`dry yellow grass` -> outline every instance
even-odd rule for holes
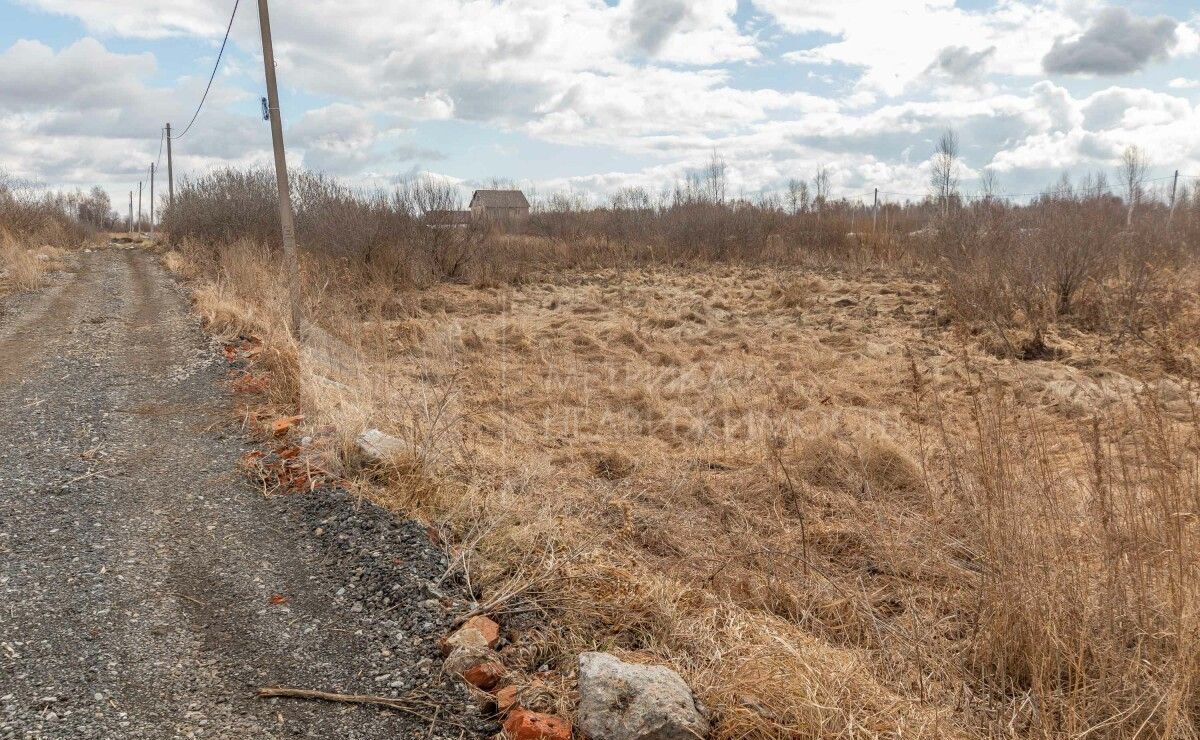
[[[309,424],[345,454],[360,431],[377,426],[407,443],[385,474],[360,480],[365,492],[397,510],[435,522],[451,536],[455,574],[518,635],[505,660],[551,707],[570,712],[573,656],[595,646],[673,665],[715,715],[717,737],[1198,737],[1200,729],[1197,515],[1200,510],[1200,429],[1190,377],[1165,373],[1153,340],[1116,345],[1107,336],[1062,330],[1050,339],[1071,352],[1056,362],[1000,360],[941,321],[937,284],[896,274],[845,274],[731,266],[689,269],[565,270],[512,286],[443,286],[401,295],[379,282],[336,290],[338,273],[310,268],[309,312],[320,324],[301,353],[272,331],[283,311],[278,280],[245,248],[223,251],[218,279],[199,284],[197,304],[216,328],[265,334],[294,373]],[[1196,358],[1196,337],[1173,338],[1179,357]]]
[[[48,245],[30,246],[26,243],[15,238],[7,231],[0,227],[0,294],[7,292],[33,290],[43,285],[46,274],[61,267],[62,250]]]

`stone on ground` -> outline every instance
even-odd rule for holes
[[[592,652],[579,655],[579,685],[580,701],[577,717],[579,728],[587,737],[596,740],[694,740],[708,736],[710,724],[697,708],[692,692],[680,676],[670,668],[626,663],[607,653]]]
[[[366,431],[357,438],[357,445],[361,453],[369,460],[376,463],[384,463],[402,453],[406,448],[403,441],[376,429],[371,429]]]

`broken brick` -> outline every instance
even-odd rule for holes
[[[572,733],[571,723],[562,718],[523,709],[516,709],[509,716],[503,726],[505,732],[511,740],[570,740]]]
[[[293,426],[306,418],[302,415],[287,417],[282,417],[274,420],[270,426],[272,433],[276,436],[282,436],[288,432]]]
[[[498,713],[502,715],[506,714],[518,706],[519,699],[517,687],[511,685],[498,689],[494,696],[494,700]]]
[[[474,686],[486,691],[496,686],[506,673],[506,669],[501,663],[494,661],[488,661],[469,668],[463,675],[464,680]]]
[[[485,616],[475,616],[465,622],[462,628],[463,630],[470,629],[477,631],[485,637],[488,648],[494,648],[499,640],[499,635],[500,627],[495,621]]]
[[[458,647],[487,648],[494,648],[499,640],[499,625],[489,618],[482,616],[477,616],[471,618],[457,631],[442,641],[442,654],[447,655]]]

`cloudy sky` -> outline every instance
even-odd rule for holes
[[[384,186],[410,173],[433,172],[472,186],[499,176],[544,193],[568,188],[597,198],[621,185],[668,186],[719,151],[729,164],[731,192],[753,195],[829,166],[835,193],[925,193],[934,139],[946,126],[955,127],[963,143],[963,188],[971,192],[984,169],[993,171],[1002,192],[1034,191],[1063,174],[1113,168],[1123,147],[1135,143],[1147,149],[1159,177],[1175,170],[1200,176],[1200,14],[1192,0],[1138,0],[1117,4],[1076,0],[428,0],[276,0],[272,14],[290,161],[365,186]],[[162,123],[185,127],[200,99],[233,6],[232,0],[0,0],[0,169],[53,186],[101,186],[124,193],[159,156]],[[191,131],[175,144],[177,174],[270,162],[269,128],[261,119],[262,73],[255,0],[241,0],[229,48],[207,105]]]

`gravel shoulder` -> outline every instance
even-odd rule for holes
[[[495,730],[470,704],[467,690],[458,679],[442,675],[437,643],[452,619],[425,587],[444,573],[445,561],[420,528],[333,491],[266,499],[242,481],[235,467],[248,445],[234,424],[224,380],[229,371],[190,313],[185,296],[150,255],[136,250],[106,249],[79,255],[72,271],[43,293],[0,300],[0,651],[0,738],[473,738]],[[417,698],[413,715],[375,708],[253,697],[260,685]]]

